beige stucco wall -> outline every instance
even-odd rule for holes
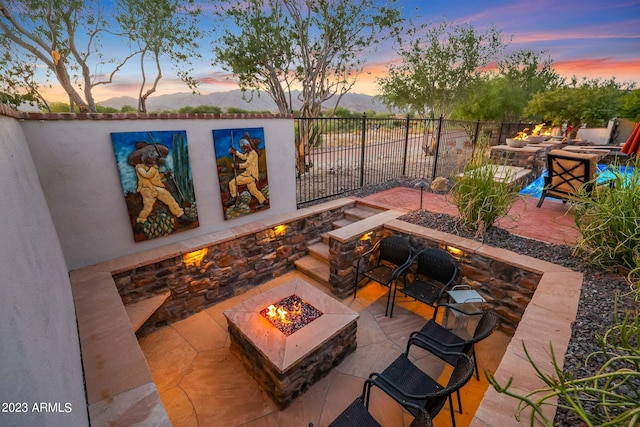
[[[72,270],[106,260],[127,255],[232,227],[236,227],[296,210],[295,162],[293,121],[292,117],[278,117],[242,115],[211,119],[195,118],[186,119],[114,118],[99,115],[92,119],[37,120],[32,115],[20,123],[32,153],[46,199],[61,243],[68,268]],[[186,130],[200,224],[199,228],[135,244],[128,217],[110,137],[110,132],[143,131],[157,131],[162,130]],[[264,127],[271,208],[231,220],[225,220],[223,215],[212,134],[213,129]]]
[[[0,225],[0,321],[0,404],[0,426],[81,426],[88,425],[85,395],[75,315],[67,269],[60,245],[19,120],[0,114]],[[18,404],[17,408],[27,412],[17,413],[11,403]],[[45,412],[36,411],[43,402]]]

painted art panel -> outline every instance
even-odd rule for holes
[[[270,208],[265,142],[263,128],[238,128],[230,129],[213,130],[213,138],[220,189],[222,206],[225,219],[232,219]]]
[[[113,132],[111,137],[123,191],[135,241],[143,241],[191,229],[199,226],[197,207],[189,157],[186,130],[167,131]]]

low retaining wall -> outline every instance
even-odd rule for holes
[[[233,252],[227,255],[235,260],[232,241],[242,241],[247,236],[271,235],[270,229],[277,233],[276,225],[305,223],[309,227],[307,238],[312,235],[312,229],[323,229],[332,215],[351,206],[355,201],[344,199],[299,211],[269,223],[254,223],[242,230],[230,230],[225,234],[218,233],[109,261],[72,272],[71,278],[78,319],[91,425],[122,425],[133,417],[158,425],[168,425],[168,420],[144,358],[127,318],[122,299],[118,298],[113,277],[131,277],[131,284],[142,284],[135,289],[154,285],[142,279],[133,279],[134,271],[144,275],[150,271],[162,278],[169,276],[176,278],[175,274],[183,269],[175,261],[194,251],[206,247]],[[344,241],[357,246],[360,241],[363,250],[385,234],[405,234],[417,245],[441,245],[454,246],[467,254],[462,260],[467,282],[480,291],[500,314],[505,326],[515,322],[518,326],[494,377],[503,385],[513,376],[512,387],[524,392],[545,386],[527,361],[521,345],[526,342],[535,362],[545,373],[553,374],[548,352],[549,344],[553,345],[557,362],[561,367],[571,334],[571,324],[575,319],[582,281],[582,274],[554,264],[508,251],[487,246],[480,242],[462,238],[390,218],[364,239],[349,239]],[[521,425],[514,418],[518,402],[488,389],[471,426]],[[341,242],[335,241],[332,246],[333,257],[341,252],[346,257],[348,251],[341,249]],[[552,419],[556,409],[554,405],[543,407],[545,415]],[[190,307],[184,300],[180,315],[199,308]],[[137,297],[153,290],[147,289]],[[521,419],[527,420],[526,412]]]
[[[149,319],[140,330],[141,336],[161,327],[194,314],[218,302],[242,293],[260,284],[282,275],[295,268],[294,261],[306,255],[308,242],[321,238],[321,234],[331,230],[332,223],[344,216],[344,211],[355,204],[353,200],[343,199],[320,206],[302,209],[290,215],[279,216],[266,222],[259,222],[187,241],[194,243],[186,254],[184,250],[165,259],[115,274],[113,279],[125,305],[133,303],[167,290],[171,290],[171,296]]]

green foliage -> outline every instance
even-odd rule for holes
[[[222,109],[220,107],[211,105],[200,105],[195,107],[189,106],[183,107],[178,110],[179,113],[222,113]]]
[[[137,110],[135,107],[128,105],[126,105],[122,107],[120,111],[124,113],[135,112],[137,112]]]
[[[0,37],[0,81],[0,102],[17,110],[21,105],[26,104],[34,107],[49,108],[46,102],[39,93],[41,86],[37,79],[38,71],[36,64],[37,60],[33,55],[18,51],[14,45],[8,38]]]
[[[570,84],[542,93],[534,95],[523,113],[538,120],[551,120],[557,127],[566,124],[573,128],[571,137],[575,138],[578,129],[585,123],[591,127],[606,126],[609,120],[617,116],[619,111],[621,97],[624,93],[621,85],[613,79],[604,81],[600,79],[586,80],[579,82],[574,78]]]
[[[4,1],[0,2],[0,24],[0,37],[11,41],[14,47],[35,57],[48,68],[68,95],[72,103],[85,107],[92,111],[96,111],[92,91],[95,86],[108,83],[97,76],[94,70],[100,70],[100,75],[110,75],[104,68],[109,64],[113,65],[115,72],[124,64],[128,58],[122,61],[107,57],[101,48],[101,37],[111,29],[110,22],[104,16],[104,7],[98,0],[79,1],[57,0],[20,0],[10,2],[10,7],[6,6]]]
[[[70,112],[70,107],[68,103],[58,102],[53,102],[49,104],[49,108],[51,112]],[[80,111],[76,107],[76,112]]]
[[[534,94],[541,93],[559,86],[563,79],[552,69],[553,61],[549,58],[545,59],[532,51],[517,51],[498,62],[498,73],[487,73],[472,84],[452,116],[461,119],[479,119],[485,121],[514,121],[519,120],[525,107]]]
[[[614,178],[611,183],[611,187],[601,185],[596,189],[592,198],[583,187],[579,194],[579,202],[574,205],[574,219],[580,235],[575,251],[588,262],[606,269],[630,271],[630,281],[635,282],[640,275],[640,213],[638,209],[640,201],[640,163],[637,159],[634,163],[632,172],[627,171],[627,176],[619,169],[614,166],[611,171]]]
[[[458,210],[460,219],[463,224],[476,232],[480,236],[500,218],[505,217],[513,203],[520,197],[517,189],[513,184],[509,184],[509,175],[505,176],[502,181],[496,182],[494,178],[499,165],[492,163],[488,157],[480,150],[466,166],[462,175],[453,177],[453,186],[450,193],[453,201]]]
[[[628,119],[636,122],[640,121],[640,89],[636,89],[627,93],[621,97],[620,102],[620,117]]]
[[[119,110],[115,108],[111,107],[104,106],[97,104],[96,107],[96,111],[99,113],[112,113],[119,112]]]
[[[236,107],[228,107],[226,111],[228,112],[226,113],[237,114],[243,114],[250,113],[250,111],[248,110]]]
[[[472,25],[453,25],[444,21],[436,26],[425,25],[418,27],[410,27],[406,36],[398,37],[398,53],[403,61],[400,65],[389,65],[387,77],[377,79],[382,99],[387,106],[398,108],[403,111],[412,111],[422,117],[433,115],[443,115],[446,119],[451,115],[458,103],[480,75],[482,69],[500,53],[506,46],[502,41],[501,33],[493,27],[483,33],[478,33]]]
[[[357,113],[353,113],[348,109],[344,107],[338,107],[334,110],[333,115],[334,117],[343,118],[349,118],[360,117],[361,115]]]

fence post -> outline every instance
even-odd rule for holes
[[[360,187],[361,189],[364,185],[365,161],[365,151],[366,129],[366,113],[363,113],[362,121],[362,125],[361,156],[360,179]]]
[[[432,177],[432,181],[435,179],[437,170],[438,161],[440,144],[441,140],[441,136],[443,124],[443,115],[441,114],[439,118],[438,127],[438,129],[436,141],[436,146],[434,160],[434,165]]]
[[[504,122],[500,122],[500,128],[498,138],[498,145],[500,145],[501,144],[503,131]]]
[[[402,171],[402,176],[406,176],[407,155],[408,151],[409,128],[410,126],[410,114],[407,114],[406,125],[405,133],[404,150],[403,164]]]
[[[480,119],[478,119],[476,125],[476,126],[473,143],[472,146],[472,158],[473,158],[475,153],[475,149],[477,145],[479,135],[480,125]]]

